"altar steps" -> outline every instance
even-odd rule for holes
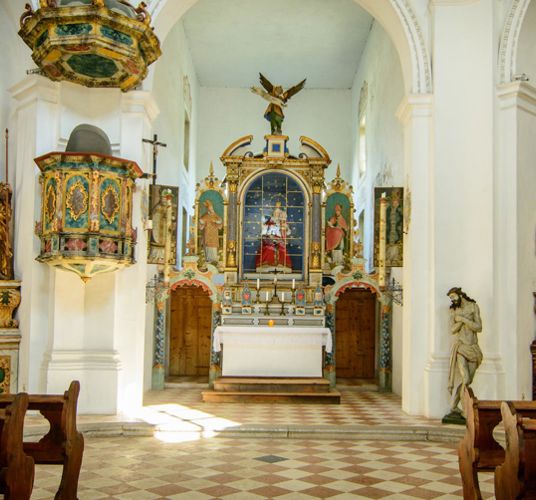
[[[329,380],[321,378],[260,378],[238,377],[220,377],[214,383],[214,390],[202,391],[203,402],[255,403],[261,403],[336,404],[340,404],[340,393],[330,388]]]

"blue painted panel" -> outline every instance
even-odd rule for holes
[[[304,197],[302,192],[290,192],[288,193],[287,194],[287,201],[289,206],[294,206],[303,207],[304,203]]]
[[[245,205],[248,206],[261,206],[262,204],[262,191],[251,191],[246,194],[245,201]]]
[[[244,229],[243,236],[246,240],[252,238],[257,240],[260,237],[262,228],[261,224],[258,222],[253,223],[249,222],[246,222],[243,227]]]

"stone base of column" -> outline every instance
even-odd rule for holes
[[[47,394],[64,394],[72,380],[79,380],[81,388],[78,403],[78,414],[115,414],[118,410],[118,399],[119,375],[121,368],[118,353],[114,351],[55,350],[50,353],[47,370]]]
[[[165,386],[165,370],[164,366],[160,365],[154,365],[152,371],[152,390],[164,390]]]
[[[450,395],[448,391],[448,378],[449,356],[433,355],[429,360],[424,371],[424,381],[423,388],[415,387],[415,390],[424,390],[424,415],[429,418],[441,418],[449,411],[450,405]]]
[[[378,381],[378,392],[392,392],[392,373],[390,369],[384,368],[380,368],[379,372]]]

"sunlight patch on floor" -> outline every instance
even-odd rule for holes
[[[182,405],[169,403],[170,404],[159,404],[146,406],[141,409],[136,416],[147,423],[155,426],[155,431],[154,436],[161,441],[172,443],[193,441],[198,439],[214,437],[220,431],[230,428],[240,426],[241,423],[212,415],[208,413]]]

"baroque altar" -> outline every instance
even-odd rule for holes
[[[271,123],[272,133],[265,136],[262,151],[253,150],[253,135],[247,135],[232,142],[219,157],[225,171],[222,179],[216,177],[212,163],[207,177],[197,184],[191,235],[181,269],[168,271],[168,277],[156,300],[155,335],[155,361],[153,373],[153,388],[163,388],[166,355],[166,301],[173,289],[194,286],[202,288],[212,300],[212,326],[210,346],[209,386],[215,388],[222,385],[226,379],[280,380],[284,377],[321,380],[333,388],[335,384],[335,304],[340,294],[351,288],[366,288],[383,301],[378,278],[385,277],[385,258],[374,275],[365,273],[361,242],[353,241],[357,235],[352,187],[341,177],[340,166],[329,183],[325,173],[332,160],[322,145],[308,137],[300,136],[298,152],[289,148],[289,137],[281,133],[282,107],[272,106],[275,101],[284,103],[303,87],[304,81],[286,91],[271,85],[261,74],[261,83],[266,91],[254,90],[271,103],[264,116]],[[378,373],[381,386],[390,389],[390,303],[386,302],[379,310]]]

